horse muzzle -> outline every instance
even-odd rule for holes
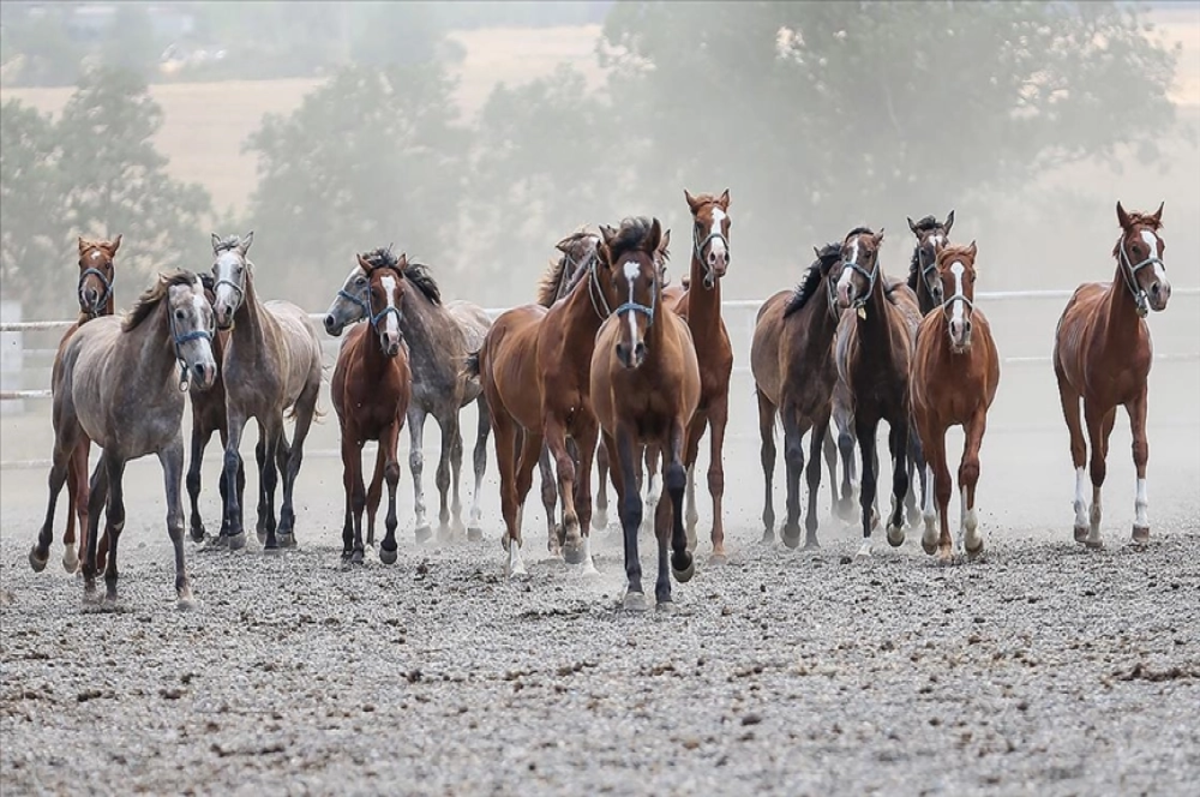
[[[192,366],[190,378],[194,386],[201,390],[207,390],[213,387],[215,383],[217,375],[217,367],[215,363],[197,363]]]
[[[325,330],[331,337],[340,337],[344,328],[344,324],[332,313],[326,315],[323,321]]]
[[[952,352],[958,354],[964,353],[969,350],[971,346],[973,325],[969,319],[952,319],[949,324],[949,335]]]
[[[644,362],[646,358],[646,347],[644,342],[640,341],[631,346],[624,343],[620,343],[616,344],[616,355],[621,365],[627,369],[635,369],[641,366]]]
[[[1169,282],[1165,280],[1156,280],[1150,287],[1146,294],[1149,306],[1154,312],[1159,312],[1165,309],[1168,303],[1171,293],[1171,287]]]

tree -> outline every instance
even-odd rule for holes
[[[55,124],[13,103],[4,105],[3,224],[5,289],[44,312],[64,313],[74,306],[73,292],[63,289],[60,279],[75,280],[73,254],[76,236],[105,237],[123,234],[118,281],[132,287],[119,296],[132,297],[153,273],[175,267],[194,266],[194,254],[205,239],[203,227],[211,212],[211,200],[202,186],[175,181],[164,171],[167,163],[150,141],[162,124],[162,110],[150,97],[143,79],[127,71],[103,69],[86,74]]]
[[[251,219],[258,234],[257,259],[271,269],[288,269],[288,297],[312,307],[328,300],[328,269],[353,263],[353,253],[393,242],[412,259],[439,264],[449,259],[458,221],[458,202],[465,189],[463,174],[470,132],[456,124],[451,81],[435,66],[391,66],[383,69],[356,67],[340,70],[329,82],[307,96],[291,116],[267,115],[260,129],[248,139],[244,150],[258,153],[259,184],[251,200]]]
[[[605,64],[613,67],[610,89],[623,134],[642,141],[628,150],[638,155],[648,194],[675,208],[681,186],[732,188],[742,248],[751,260],[807,250],[807,244],[832,239],[855,224],[893,225],[905,215],[958,203],[962,196],[996,194],[1022,187],[1049,170],[1081,159],[1110,157],[1120,143],[1152,145],[1153,137],[1172,122],[1174,109],[1166,97],[1177,56],[1150,38],[1138,8],[1116,3],[719,3],[617,3],[604,25]]]

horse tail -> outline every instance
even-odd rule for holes
[[[481,359],[482,347],[481,349],[470,353],[465,357],[462,372],[465,377],[472,380],[480,378],[481,374]]]

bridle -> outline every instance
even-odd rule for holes
[[[100,280],[104,288],[104,293],[91,308],[83,308],[90,318],[94,318],[100,315],[98,308],[105,307],[113,293],[113,282],[101,271],[94,267],[87,267],[81,272],[77,286],[77,294],[81,296],[85,280],[91,275]],[[99,251],[99,247],[92,248]]]
[[[963,293],[960,279],[960,287],[956,288],[955,293],[944,301],[941,305],[941,309],[944,315],[949,315],[955,302],[962,302],[964,306],[964,319],[969,320],[974,310],[974,302]]]
[[[399,308],[393,305],[387,306],[377,314],[373,314],[368,300],[366,303],[366,316],[369,320],[369,322],[378,335],[380,331],[380,323],[390,314],[395,314],[398,326],[401,322],[403,317]],[[399,279],[404,280],[403,275],[397,274]]]
[[[367,296],[369,289],[369,283],[363,286],[361,295],[352,293],[342,288],[338,290],[337,296],[351,302],[360,308],[363,313],[363,318],[372,319],[372,311]]]
[[[213,337],[210,331],[203,329],[195,329],[180,335],[177,330],[175,322],[175,315],[168,303],[167,312],[174,345],[174,350],[176,361],[180,368],[179,389],[185,393],[189,387],[189,376],[186,363],[181,350],[182,345],[194,340],[203,339],[207,340],[211,343]]]
[[[864,276],[868,281],[868,287],[863,293],[855,298],[851,305],[852,309],[858,310],[864,307],[873,291],[879,272],[879,262],[877,256],[873,269],[870,273],[857,263],[843,259],[841,264],[843,269],[848,268]],[[857,251],[855,257],[857,260]],[[830,290],[834,290],[831,286]]]
[[[1149,312],[1147,292],[1138,286],[1136,276],[1139,271],[1147,266],[1156,265],[1160,266],[1165,270],[1165,264],[1156,254],[1152,253],[1136,265],[1132,264],[1126,249],[1126,236],[1123,235],[1119,246],[1120,260],[1125,281],[1135,300],[1137,312],[1140,317],[1145,317]]]
[[[239,307],[243,303],[245,296],[245,291],[242,286],[229,279],[223,277],[214,281],[213,289],[214,297],[219,286],[224,285],[230,286],[238,295],[238,303]],[[215,250],[216,255],[224,251],[232,251],[237,246],[226,246]],[[245,268],[250,268],[250,262],[243,257],[243,264]]]
[[[588,284],[587,288],[591,305],[601,321],[605,320],[612,312],[602,288],[599,284],[597,274],[597,267],[599,263],[598,254],[593,256],[588,266],[589,272],[587,279]]]
[[[940,279],[936,284],[936,288],[930,285],[929,276],[932,273],[937,276],[937,265],[938,245],[930,244],[933,250],[933,258],[927,263],[924,262],[924,246],[928,241],[924,239],[918,242],[918,261],[921,273],[921,278],[925,286],[926,290],[935,301],[942,290]],[[940,235],[946,235],[942,231]]]
[[[722,241],[725,247],[727,263],[731,261],[731,248],[727,237],[717,229],[712,229],[702,241],[696,224],[693,224],[694,255],[705,271],[704,283],[706,288],[710,289],[715,285],[716,275],[704,256],[704,251],[714,239]],[[708,204],[717,204],[713,202]]]
[[[618,316],[628,312],[637,312],[646,315],[648,319],[648,327],[653,325],[659,290],[659,278],[657,264],[653,263],[652,256],[652,283],[651,302],[649,306],[636,302],[631,299],[617,307],[613,312]]]

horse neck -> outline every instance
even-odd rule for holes
[[[876,282],[864,307],[866,311],[866,319],[858,319],[860,338],[876,342],[878,346],[867,347],[872,351],[876,350],[887,352],[891,350],[892,336],[894,332],[890,312],[893,308],[885,295],[884,276],[878,264],[876,264],[877,274]]]
[[[929,290],[928,284],[923,273],[919,271],[918,274],[916,293],[920,312],[923,316],[927,314],[936,307],[935,301]]]
[[[600,299],[594,295],[597,290],[603,295],[604,289],[591,272],[580,278],[565,300],[564,309],[568,337],[573,337],[579,335],[594,338],[604,320],[596,306]],[[603,302],[609,302],[606,295]],[[596,285],[592,284],[595,279]]]
[[[434,304],[410,283],[410,290],[405,291],[402,303],[401,331],[409,346],[410,354],[414,365],[423,366],[422,371],[431,367],[451,372],[455,356],[462,355],[463,339],[457,324],[443,306]],[[446,351],[447,346],[453,346],[453,351]]]
[[[687,294],[687,308],[688,324],[692,331],[694,339],[701,340],[716,335],[720,328],[721,306],[721,279],[715,279],[712,289],[704,287],[704,266],[694,251],[691,260],[689,283]]]
[[[85,310],[81,306],[77,320],[77,325],[81,325],[94,318],[114,315],[115,311],[115,298],[110,290],[109,297],[103,310],[97,316],[92,316]]]
[[[262,352],[261,344],[265,336],[264,324],[274,323],[263,305],[258,299],[254,285],[253,275],[248,273],[245,284],[243,300],[235,314],[232,338],[238,341],[246,342],[252,345],[252,351]]]
[[[1137,313],[1136,301],[1128,285],[1122,265],[1118,257],[1116,272],[1109,287],[1104,316],[1105,322],[1102,334],[1105,348],[1119,353],[1132,351],[1139,339],[1137,331],[1141,319]]]
[[[169,302],[165,295],[148,318],[132,330],[121,332],[116,348],[127,348],[131,353],[123,357],[119,351],[114,354],[114,361],[132,364],[132,373],[124,377],[139,390],[174,389],[168,381],[177,364],[174,342],[169,319]]]
[[[819,283],[805,308],[801,309],[799,313],[808,312],[806,343],[811,348],[829,350],[836,335],[838,326],[839,318],[829,307],[827,279],[827,275]]]
[[[369,326],[365,334],[363,362],[368,376],[373,377],[385,373],[390,364],[390,360],[384,352],[382,343],[376,328],[368,322]]]

